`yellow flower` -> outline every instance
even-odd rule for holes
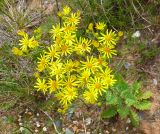
[[[119,37],[122,37],[124,35],[123,31],[119,31],[118,34]]]
[[[71,60],[67,60],[64,64],[64,71],[65,73],[69,73],[75,70],[74,67],[75,67],[75,63]]]
[[[45,55],[41,55],[39,59],[38,57],[38,60],[37,65],[38,63],[37,69],[40,73],[41,72],[47,67],[49,60]]]
[[[65,19],[65,23],[71,25],[78,25],[80,21],[80,16],[76,13],[71,13],[71,16],[70,17],[66,17]]]
[[[62,64],[60,60],[56,60],[55,62],[52,62],[48,65],[50,65],[49,70],[50,68],[50,75],[52,76],[56,76],[56,80],[57,79],[61,78],[64,72],[63,67],[63,62]]]
[[[98,63],[96,59],[95,58],[94,59],[92,55],[90,58],[87,56],[87,61],[83,62],[85,61],[81,61],[82,65],[81,70],[88,70],[92,72],[93,74],[95,72],[98,67]]]
[[[116,48],[112,45],[109,46],[105,46],[99,49],[102,53],[104,57],[111,58],[112,58],[112,55],[118,55],[116,54],[117,52],[117,51],[113,49]]]
[[[78,54],[84,54],[84,52],[90,52],[91,51],[90,44],[91,46],[91,41],[87,39],[83,38],[80,37],[78,41],[77,39],[76,41],[75,45],[76,43],[75,49]]]
[[[72,49],[71,45],[67,44],[63,43],[65,44],[59,44],[59,46],[56,46],[58,51],[60,52],[58,53],[62,56],[67,56],[67,55],[72,53],[73,49]]]
[[[17,34],[23,37],[27,36],[27,33],[24,32],[24,30],[19,30],[18,29]]]
[[[12,53],[15,55],[19,56],[23,55],[23,52],[19,49],[17,47],[13,47],[12,49]]]
[[[28,35],[24,36],[20,41],[19,39],[20,44],[18,44],[22,47],[20,48],[23,52],[27,52],[28,50],[28,46],[30,42]]]
[[[117,44],[116,43],[116,36],[115,32],[111,31],[113,30],[108,31],[107,29],[106,34],[101,33],[102,36],[97,38],[99,39],[99,43],[100,42],[107,45],[108,46]]]
[[[103,94],[101,93],[105,91],[105,86],[103,80],[97,77],[93,77],[95,78],[91,78],[88,83],[88,88],[91,89],[95,90],[95,91],[101,95]]]
[[[72,45],[75,40],[75,34],[69,33],[65,33],[64,37],[63,35],[63,40],[64,40],[66,44],[71,45]]]
[[[65,15],[68,15],[70,13],[71,9],[70,7],[66,6],[63,8],[63,12],[61,12]]]
[[[84,70],[81,74],[78,79],[78,82],[81,84],[79,85],[83,85],[86,86],[88,82],[89,78],[91,74],[92,73],[88,70]]]
[[[61,81],[57,79],[58,80],[52,80],[50,77],[48,84],[49,92],[50,94],[55,91],[59,89],[60,89],[61,85]]]
[[[30,48],[34,48],[38,46],[39,44],[38,43],[34,38],[33,36],[30,40],[29,38],[28,47]]]
[[[115,84],[116,80],[114,79],[114,75],[109,75],[104,78],[104,83],[106,86],[106,88],[110,86],[113,86]]]
[[[38,72],[36,72],[33,74],[35,76],[33,77],[40,78],[40,76]]]
[[[53,62],[54,58],[59,58],[59,51],[58,53],[54,45],[50,45],[52,46],[48,47],[48,52],[46,52],[46,57],[51,58],[51,62],[52,60]]]
[[[43,91],[44,94],[47,90],[47,86],[46,81],[45,79],[40,80],[42,79],[38,78],[36,84],[36,86],[34,86],[37,90],[38,91]]]
[[[90,90],[85,90],[84,95],[83,93],[83,97],[87,103],[94,104],[97,102],[98,96],[97,92],[93,89],[88,89]]]
[[[64,89],[60,92],[56,94],[57,99],[61,101],[60,102],[63,106],[67,106],[72,103],[72,101],[76,99],[78,95],[77,90],[74,88],[66,88],[68,89]]]
[[[93,31],[93,23],[91,23],[88,25],[88,29],[92,31]]]
[[[77,27],[74,25],[64,24],[63,29],[64,32],[67,33],[76,33]]]
[[[104,29],[106,26],[106,24],[102,22],[98,22],[100,23],[96,23],[96,27],[94,27],[98,30],[104,30]]]
[[[71,88],[73,88],[74,86],[74,88],[78,86],[78,82],[76,81],[76,77],[71,75],[72,76],[69,76],[63,80],[65,81],[62,82],[62,84],[66,89]]]
[[[105,61],[105,59],[100,56],[97,58],[97,61],[99,66],[102,66],[107,67],[105,66],[109,64]]]
[[[56,37],[61,35],[63,30],[60,26],[60,24],[59,24],[55,26],[53,24],[51,31],[50,29],[50,33],[52,34],[53,39],[57,38]]]
[[[104,78],[112,73],[112,71],[107,65],[105,69],[106,70],[101,69],[100,76],[103,80]]]
[[[95,47],[98,48],[100,46],[98,41],[92,40],[91,44]]]

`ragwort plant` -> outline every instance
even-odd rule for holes
[[[85,36],[79,35],[78,25],[81,19],[79,11],[73,13],[70,8],[66,6],[62,11],[57,14],[62,18],[62,22],[52,26],[52,28],[49,32],[51,36],[52,40],[51,44],[49,46],[38,43],[35,36],[31,37],[25,32],[21,29],[18,33],[22,38],[18,47],[13,47],[12,51],[15,55],[22,56],[35,53],[33,51],[37,51],[43,47],[43,49],[40,55],[37,59],[37,65],[35,74],[34,74],[37,79],[34,87],[37,91],[41,91],[45,94],[53,94],[54,96],[59,102],[63,111],[67,110],[70,105],[77,99],[83,99],[87,103],[91,104],[95,104],[98,100],[109,88],[113,86],[116,81],[112,72],[112,69],[108,66],[108,62],[117,52],[115,49],[119,36],[113,31],[106,28],[106,24],[102,22],[97,23],[95,29],[94,28],[92,22],[87,28]]]

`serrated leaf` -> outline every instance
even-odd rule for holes
[[[101,118],[110,118],[116,115],[117,113],[117,111],[115,107],[110,107],[110,108],[103,112],[101,116],[103,117]]]
[[[135,108],[139,110],[146,110],[150,109],[151,105],[152,105],[150,101],[144,100],[145,101],[141,101],[134,105]]]
[[[147,91],[143,93],[138,97],[139,100],[148,99],[152,97],[152,92],[151,91]]]
[[[125,107],[119,107],[121,108],[117,109],[117,111],[119,114],[121,118],[123,118],[127,117],[127,116],[129,113],[129,108],[127,107],[123,108]]]
[[[107,92],[109,93],[106,93],[106,103],[112,105],[116,105],[118,101],[118,100],[117,96],[111,93],[111,92]]]
[[[136,127],[140,126],[139,125],[139,117],[138,115],[135,111],[131,111],[130,113],[130,117],[132,124]]]
[[[135,104],[136,102],[136,100],[135,99],[127,98],[125,101],[125,102],[127,106],[131,106]]]

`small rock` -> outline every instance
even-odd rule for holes
[[[40,127],[41,126],[39,122],[37,120],[36,125],[36,127]]]
[[[38,129],[35,129],[35,133],[38,133]]]
[[[19,123],[19,126],[22,126],[23,124],[24,123]]]
[[[38,118],[40,114],[38,113],[36,115]]]
[[[131,122],[130,118],[128,118],[126,122],[126,124],[130,124]]]
[[[113,130],[111,131],[116,132],[116,129],[114,128],[111,129]]]
[[[107,134],[111,133],[107,130],[105,131],[106,133]]]
[[[43,127],[43,131],[46,132],[47,131],[47,127]]]
[[[153,84],[156,86],[158,84],[157,79],[153,79]]]
[[[92,121],[92,119],[90,117],[85,119],[85,123],[86,125],[90,125]]]
[[[24,131],[24,127],[20,127],[20,129],[19,129],[21,133]]]
[[[128,62],[127,61],[124,65],[125,68],[128,69],[130,68],[131,64]]]
[[[129,128],[130,127],[126,127],[126,132]]]
[[[68,128],[66,128],[65,133],[66,134],[75,134]]]
[[[132,38],[139,38],[141,35],[140,31],[136,31],[136,32],[132,34]]]

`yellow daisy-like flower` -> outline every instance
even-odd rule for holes
[[[104,29],[106,26],[106,24],[102,22],[99,22],[98,24],[97,22],[95,28],[98,30],[104,30]]]
[[[71,25],[78,25],[80,21],[80,16],[76,13],[71,13],[71,16],[70,17],[66,17],[65,20],[64,24],[65,23]]]
[[[63,29],[64,32],[67,33],[76,33],[77,27],[74,25],[64,24]]]
[[[102,94],[105,90],[105,85],[103,80],[97,77],[93,77],[95,78],[91,78],[89,81],[88,86],[89,89],[93,89],[97,91],[101,96]]]
[[[72,45],[75,40],[75,36],[77,35],[70,33],[66,33],[63,37],[64,42],[69,45]]]
[[[92,56],[89,58],[87,55],[87,61],[83,62],[85,61],[81,61],[82,65],[81,70],[88,70],[92,72],[93,73],[96,71],[99,66],[98,67],[98,63],[96,59]]]
[[[72,53],[73,50],[71,45],[67,44],[62,44],[64,43],[60,44],[58,45],[60,46],[56,46],[57,51],[58,51],[61,56],[67,56],[67,55]]]
[[[88,70],[84,70],[81,74],[78,79],[78,83],[79,81],[81,87],[81,85],[86,86],[87,85],[89,78],[91,74],[92,73]]]
[[[22,29],[23,30],[19,30],[18,29],[17,34],[23,37],[27,36],[27,33]]]
[[[99,43],[100,42],[107,45],[108,46],[117,44],[116,43],[116,36],[115,31],[114,33],[111,29],[110,32],[107,28],[106,34],[101,33],[102,36],[97,38],[99,39]]]
[[[78,83],[76,77],[71,75],[72,76],[69,76],[63,80],[65,81],[62,82],[62,84],[66,89],[69,88],[73,88],[74,86],[74,88],[78,86]]]
[[[88,29],[91,31],[93,31],[93,23],[91,23],[88,25]]]
[[[86,89],[83,95],[84,100],[88,103],[93,104],[95,104],[97,101],[98,97],[98,93],[95,91],[97,90],[91,89],[87,90]]]
[[[20,48],[23,52],[27,52],[28,50],[28,46],[30,42],[28,35],[26,33],[26,37],[25,35],[20,41],[19,39],[20,44],[18,44],[22,47]]]
[[[65,87],[62,91],[56,94],[57,99],[60,100],[60,104],[64,105],[62,106],[67,106],[71,104],[73,100],[75,100],[77,98],[78,94],[76,89],[74,88],[69,88],[65,89]]]
[[[38,57],[38,60],[37,65],[38,63],[37,70],[40,72],[42,72],[47,66],[49,62],[49,60],[45,55],[41,55],[39,59]]]
[[[50,45],[52,46],[48,47],[48,52],[46,52],[46,57],[50,58],[52,62],[54,59],[55,58],[59,58],[59,51],[58,53],[54,45]]]
[[[70,13],[71,9],[70,7],[66,6],[63,8],[63,12],[61,12],[65,15],[68,15]]]
[[[80,37],[79,40],[77,38],[75,45],[76,43],[75,49],[78,54],[84,54],[84,52],[90,52],[91,51],[90,44],[91,46],[91,41],[87,39],[83,38]]]
[[[23,52],[19,49],[17,47],[13,47],[12,49],[12,53],[15,55],[19,56],[23,55]]]
[[[60,60],[56,60],[58,61],[52,62],[49,64],[50,66],[49,65],[50,73],[51,76],[56,76],[56,80],[57,79],[61,78],[64,72],[63,67],[63,65],[61,61]]]
[[[33,36],[30,40],[29,38],[28,47],[30,48],[34,48],[38,46],[39,44],[38,43],[34,38]]]
[[[116,48],[112,45],[109,46],[104,46],[99,49],[102,53],[104,57],[108,58],[112,58],[112,55],[118,55],[116,54],[117,52],[117,51],[113,49]]]
[[[93,39],[91,43],[94,47],[98,48],[100,45],[98,41],[94,40]]]
[[[106,87],[113,86],[115,84],[116,80],[114,79],[114,75],[109,75],[104,78],[104,82],[106,86]]]
[[[63,30],[64,29],[60,27],[60,24],[59,24],[55,26],[53,24],[51,31],[50,29],[50,33],[51,33],[54,40],[55,40],[56,37],[61,35]]]
[[[64,67],[62,68],[64,68],[64,72],[67,73],[69,73],[75,70],[74,66],[75,68],[75,64],[72,60],[68,60],[64,63]]]
[[[46,81],[47,80],[43,79],[38,78],[35,86],[34,86],[37,90],[38,91],[43,91],[44,94],[47,90],[47,86]]]
[[[61,81],[57,79],[58,80],[52,80],[50,77],[48,84],[49,92],[50,94],[55,91],[59,89],[60,89],[61,85]]]

